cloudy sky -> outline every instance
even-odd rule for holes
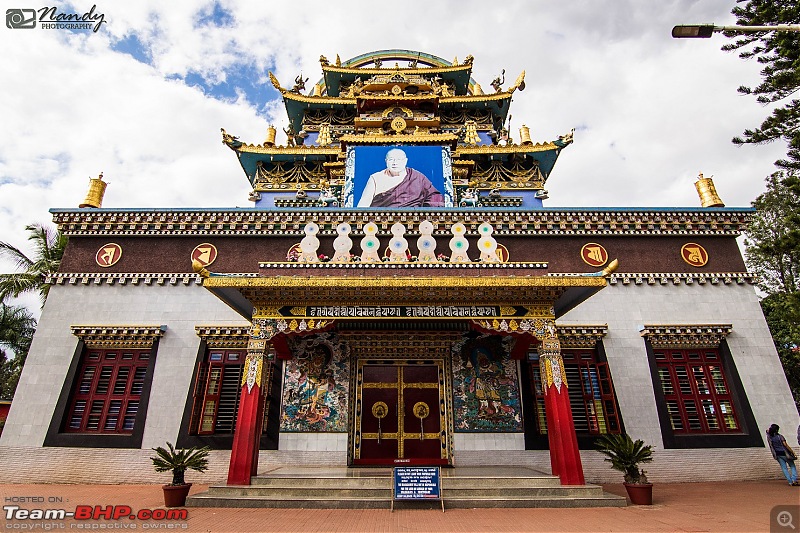
[[[515,93],[511,110],[513,135],[523,123],[530,127],[533,141],[549,141],[575,127],[575,143],[563,151],[547,184],[551,196],[545,206],[700,206],[692,183],[699,170],[714,177],[719,194],[728,206],[747,206],[763,189],[764,180],[786,148],[782,144],[736,147],[729,140],[745,128],[757,126],[770,111],[735,89],[759,82],[759,66],[719,49],[728,40],[719,34],[710,39],[672,40],[670,30],[677,23],[733,24],[733,0],[576,0],[565,2],[530,0],[491,2],[468,0],[385,2],[342,0],[331,2],[196,1],[190,2],[81,0],[71,3],[15,0],[15,9],[39,9],[55,6],[59,14],[92,12],[105,21],[95,30],[0,28],[0,240],[26,248],[25,224],[50,221],[49,207],[77,207],[86,194],[89,178],[103,171],[108,185],[103,207],[247,207],[250,187],[233,153],[221,143],[220,127],[250,143],[263,143],[268,124],[287,125],[282,101],[267,79],[272,70],[285,87],[301,72],[315,81],[321,77],[319,55],[345,60],[372,50],[395,49],[421,50],[449,60],[474,55],[473,78],[484,87],[505,68],[507,86],[525,69],[527,90]]]

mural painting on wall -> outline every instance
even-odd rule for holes
[[[509,432],[522,431],[521,409],[516,365],[510,356],[514,341],[512,338],[487,335],[477,336],[473,333],[467,335],[453,347],[453,382],[455,425],[456,431],[469,432]]]
[[[282,403],[281,431],[294,432],[347,432],[347,386],[349,374],[349,355],[347,351],[347,345],[339,341],[334,333],[324,333],[319,335],[290,340],[288,345],[294,357],[286,362]]]

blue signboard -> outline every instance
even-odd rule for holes
[[[392,510],[394,500],[442,500],[442,509],[444,512],[444,503],[441,496],[440,467],[394,467],[394,495],[392,505]]]

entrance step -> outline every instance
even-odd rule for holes
[[[250,486],[214,485],[206,492],[190,496],[187,500],[187,506],[202,507],[342,508],[389,508],[392,500],[393,481],[391,468],[314,468],[280,467],[253,478]],[[446,508],[511,507],[527,508],[538,507],[618,507],[627,505],[625,498],[603,492],[601,487],[593,485],[575,486],[561,486],[558,478],[540,473],[528,468],[499,467],[473,467],[443,468],[441,472],[442,493]],[[429,502],[401,501],[394,503],[398,509],[436,507],[440,505],[438,500]]]

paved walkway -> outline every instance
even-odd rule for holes
[[[20,510],[53,509],[76,510],[77,506],[128,506],[134,511],[164,509],[160,485],[0,485],[0,495],[4,508],[0,521],[0,531],[114,530],[136,529],[202,532],[421,532],[543,532],[547,531],[578,532],[735,532],[769,531],[791,533],[800,533],[800,487],[790,487],[785,482],[775,481],[678,484],[656,484],[654,492],[654,505],[622,508],[563,509],[505,509],[427,510],[327,510],[188,508],[188,519],[152,521],[135,518],[115,520],[27,520],[17,515],[9,519],[9,506],[17,506]],[[622,484],[603,486],[608,492],[624,495]],[[207,490],[205,485],[192,486],[192,493]]]

